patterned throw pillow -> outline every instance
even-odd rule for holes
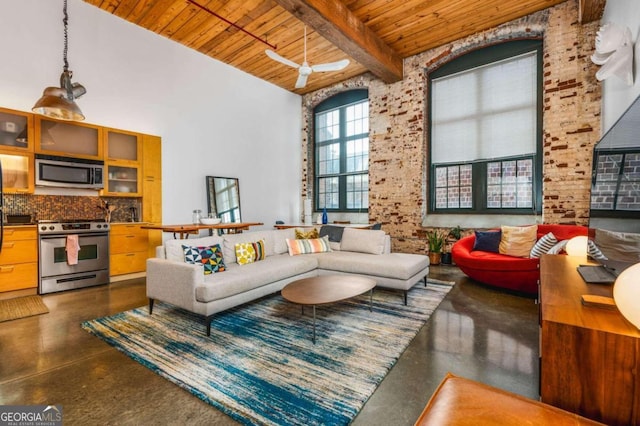
[[[310,230],[305,232],[305,231],[299,229],[295,229],[295,238],[298,239],[315,239],[320,237],[317,229],[315,228],[314,228]]]
[[[314,253],[327,252],[331,251],[329,244],[328,236],[325,236],[321,238],[311,239],[298,239],[294,240],[290,239],[286,239],[288,249],[290,256],[293,256],[303,254]]]
[[[530,255],[531,258],[540,258],[542,254],[546,254],[557,244],[558,240],[552,232],[549,232],[538,240],[534,246],[531,250]]]
[[[199,246],[195,247],[182,245],[185,259],[185,262],[195,264],[202,265],[204,270],[204,274],[207,275],[218,272],[222,272],[226,270],[226,267],[224,263],[222,251],[219,243],[212,246]]]
[[[243,265],[253,263],[257,261],[264,260],[266,255],[265,252],[265,240],[260,240],[256,242],[237,243],[235,246],[235,251],[237,259],[237,264]]]

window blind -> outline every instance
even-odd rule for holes
[[[536,150],[537,102],[537,64],[536,51],[524,54],[432,80],[431,107],[432,163],[438,164],[490,159],[535,154]]]

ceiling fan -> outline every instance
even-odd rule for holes
[[[294,88],[303,88],[306,84],[308,76],[313,72],[317,72],[338,71],[346,67],[351,62],[347,59],[334,62],[314,65],[310,66],[307,61],[306,34],[306,25],[304,28],[304,62],[300,65],[292,61],[281,56],[275,52],[267,48],[265,52],[270,58],[281,63],[297,69],[299,74]]]

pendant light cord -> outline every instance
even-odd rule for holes
[[[69,66],[67,58],[68,44],[68,21],[67,4],[67,0],[64,0],[63,7],[63,13],[64,15],[63,19],[64,31],[64,42],[63,57],[64,65],[63,70],[67,73]]]

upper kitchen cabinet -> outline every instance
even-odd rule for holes
[[[2,108],[0,108],[0,151],[5,152],[33,152],[33,114]]]
[[[124,164],[127,163],[140,164],[142,157],[142,151],[141,134],[114,129],[104,128],[105,153],[104,157],[105,161]]]
[[[121,196],[129,196],[138,197],[142,195],[141,175],[142,153],[142,135],[132,132],[108,128],[103,128],[105,165],[107,170],[107,182],[102,195]]]
[[[28,113],[0,108],[0,161],[2,165],[2,177],[4,193],[34,193],[34,167],[33,142],[34,138],[33,115]]]
[[[39,116],[35,117],[35,152],[45,154],[102,160],[103,158],[103,135],[102,128],[98,126],[83,123],[59,121]]]

